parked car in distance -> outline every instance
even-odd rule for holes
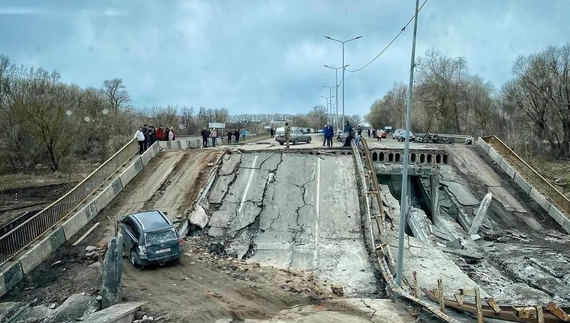
[[[405,141],[406,135],[406,131],[403,129],[398,129],[396,130],[395,130],[392,136],[393,138],[399,141]],[[410,130],[409,135],[409,140],[411,141],[415,141],[415,136]]]
[[[292,143],[296,145],[300,142],[305,142],[310,143],[312,139],[310,135],[306,134],[304,134],[301,130],[295,129],[296,130],[291,130],[290,135],[290,143]],[[278,136],[277,140],[282,146],[285,142],[285,134],[283,133],[284,134]]]
[[[142,267],[147,265],[154,264],[164,265],[166,262],[177,261],[181,258],[184,250],[184,242],[173,225],[163,212],[157,210],[149,211],[131,214],[123,217],[119,220],[119,227],[123,236],[123,244],[124,250],[128,251],[130,260],[134,267]]]
[[[278,127],[275,132],[275,137],[276,141],[277,139],[280,135],[284,134],[285,128],[283,127]]]

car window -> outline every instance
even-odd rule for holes
[[[145,240],[147,245],[159,244],[168,241],[177,239],[177,237],[176,233],[174,229],[169,229],[165,230],[145,233]]]
[[[135,238],[136,239],[138,240],[140,236],[140,233],[137,226],[136,226],[131,218],[126,218],[124,222],[123,222],[126,228],[132,233]]]

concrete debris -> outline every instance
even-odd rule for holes
[[[342,297],[344,294],[344,290],[343,286],[337,285],[331,285],[331,289],[334,294],[340,297]]]
[[[100,309],[99,302],[92,296],[77,294],[71,296],[61,305],[47,318],[46,322],[54,323],[74,321],[84,316],[95,312]]]
[[[206,212],[202,206],[197,204],[194,210],[190,215],[189,219],[190,223],[195,225],[201,228],[202,230],[208,223],[208,216]]]
[[[56,307],[56,305],[57,304],[53,303],[49,305],[49,309],[55,309]]]
[[[108,242],[108,251],[106,254],[103,265],[102,276],[102,299],[101,304],[104,309],[114,305],[120,302],[121,296],[122,260],[123,238],[121,233],[119,232],[116,237],[111,237]]]
[[[134,317],[136,312],[145,302],[128,302],[115,305],[94,313],[85,316],[81,318],[82,321],[92,323],[122,322],[133,322]]]
[[[95,246],[87,246],[85,249],[86,253],[92,252],[97,250],[98,248]]]
[[[101,263],[99,262],[95,262],[91,264],[87,267],[92,268],[101,268]]]
[[[456,198],[461,205],[466,206],[473,206],[479,203],[478,199],[472,194],[468,187],[462,184],[451,181],[443,181],[443,180],[439,182],[446,186],[451,194]]]
[[[477,211],[475,218],[472,223],[468,233],[470,235],[474,235],[478,232],[481,225],[487,213],[488,208],[492,200],[492,193],[487,193],[483,199]]]

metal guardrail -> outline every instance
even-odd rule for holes
[[[13,256],[18,253],[43,236],[44,233],[66,218],[70,214],[92,194],[97,190],[122,166],[138,152],[139,147],[137,142],[134,138],[125,145],[76,186],[63,196],[1,237],[0,238],[0,266],[9,261]]]
[[[508,162],[512,165],[541,192],[565,212],[567,216],[570,214],[570,200],[565,196],[531,166],[527,163],[496,136],[490,136],[481,138],[486,142],[491,145],[501,154],[506,158]]]

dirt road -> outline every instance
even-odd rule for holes
[[[123,278],[123,300],[139,300],[146,301],[145,311],[154,316],[163,316],[165,321],[188,322],[212,322],[218,319],[230,317],[239,318],[269,318],[289,306],[311,304],[313,300],[323,298],[311,275],[302,272],[265,268],[233,259],[215,259],[193,238],[188,238],[186,253],[179,264],[142,270],[134,269],[125,258]],[[71,294],[78,293],[97,294],[101,285],[99,263],[85,258],[85,247],[91,245],[101,246],[113,233],[113,223],[119,216],[132,212],[158,208],[168,210],[171,217],[184,213],[206,184],[211,169],[208,164],[217,161],[225,152],[218,150],[162,151],[95,219],[75,236],[80,236],[96,222],[103,224],[76,247],[66,244],[3,297],[2,301],[17,300],[48,304],[60,304]]]

